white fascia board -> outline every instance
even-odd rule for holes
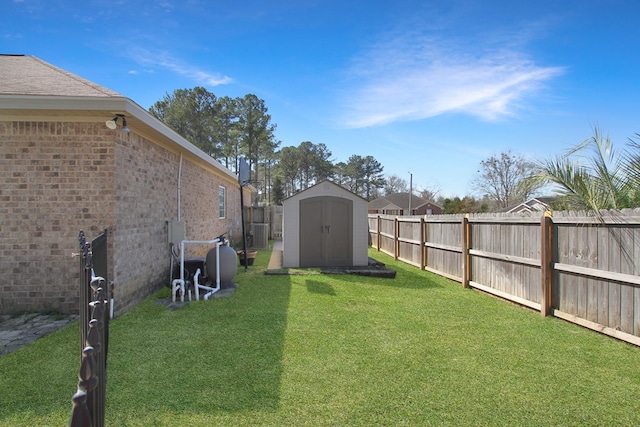
[[[69,96],[37,95],[24,95],[2,94],[0,97],[0,109],[11,110],[76,110],[101,111],[115,109],[124,110],[127,98],[121,97],[91,97]]]

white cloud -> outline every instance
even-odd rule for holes
[[[183,63],[165,52],[153,52],[137,48],[139,49],[132,49],[129,53],[130,57],[137,62],[146,67],[155,68],[163,68],[190,79],[199,84],[206,86],[217,86],[232,83],[233,79],[227,76],[203,70],[191,65]]]
[[[355,84],[345,102],[345,121],[348,127],[365,127],[385,124],[397,121],[419,120],[450,112],[459,112],[476,116],[485,120],[495,120],[514,114],[525,97],[539,90],[544,82],[563,73],[563,67],[539,67],[519,52],[496,48],[483,50],[479,43],[465,48],[439,39],[412,34],[391,40],[375,47],[370,52],[355,60],[351,75]]]

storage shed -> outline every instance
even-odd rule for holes
[[[367,250],[368,240],[367,201],[359,196],[328,180],[324,180],[313,186],[286,199],[283,204],[283,267],[364,266],[368,265],[368,254]]]

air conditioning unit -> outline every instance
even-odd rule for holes
[[[269,223],[250,223],[250,230],[253,237],[253,243],[252,247],[258,249],[268,249],[269,245]]]

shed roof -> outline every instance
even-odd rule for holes
[[[344,195],[356,199],[354,198],[360,199],[366,203],[368,201],[361,196],[355,193],[336,183],[329,179],[323,179],[310,187],[304,190],[298,192],[290,196],[283,201],[285,201],[296,198],[301,198],[306,196],[304,195],[310,193],[321,186],[328,185],[336,189]]]

